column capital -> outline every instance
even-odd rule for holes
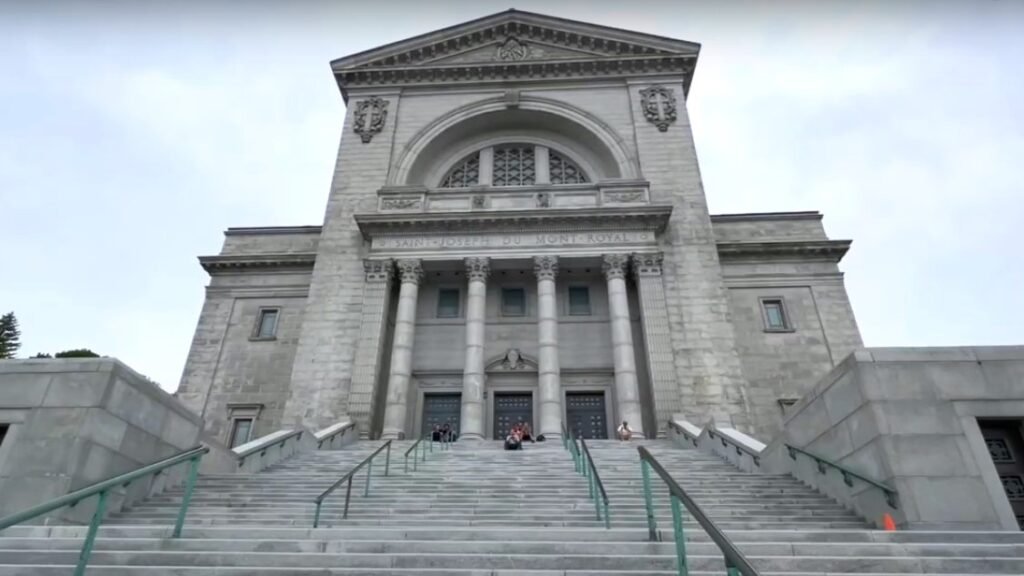
[[[633,271],[636,277],[645,276],[661,276],[663,267],[664,256],[662,252],[655,252],[651,253],[634,253],[632,257]]]
[[[558,256],[534,256],[534,269],[538,280],[554,280],[558,272]]]
[[[366,282],[387,282],[391,279],[394,268],[394,264],[392,259],[364,259],[363,262]]]
[[[402,283],[406,283],[419,284],[423,274],[421,262],[419,259],[398,259],[396,265]]]
[[[629,261],[629,254],[604,254],[602,269],[607,279],[620,278],[624,278],[628,269]]]
[[[465,260],[467,275],[470,281],[474,280],[478,280],[486,282],[490,272],[489,262],[489,258],[485,257],[467,257]]]

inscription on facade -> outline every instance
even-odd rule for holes
[[[505,249],[549,247],[598,246],[626,244],[649,243],[654,241],[654,233],[650,231],[598,231],[594,232],[521,233],[480,235],[413,236],[379,237],[373,240],[373,250],[416,250],[465,249]]]

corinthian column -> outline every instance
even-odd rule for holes
[[[484,414],[483,393],[485,376],[484,371],[484,339],[486,292],[486,283],[489,272],[489,259],[484,257],[475,257],[465,259],[467,269],[468,283],[466,310],[465,355],[461,412],[460,437],[466,439],[484,439]]]
[[[418,292],[418,287],[422,277],[422,269],[420,259],[404,259],[397,262],[397,266],[401,283],[394,330],[383,431],[382,437],[386,439],[404,439],[406,427],[409,383],[410,379]]]
[[[558,260],[556,256],[536,256],[534,259],[538,293],[538,385],[540,400],[540,418],[537,432],[548,438],[557,438],[561,436],[562,412],[562,396],[560,384],[560,373],[558,335],[558,319],[555,278],[558,270]]]
[[[606,277],[611,321],[611,332],[615,378],[615,391],[617,411],[619,418],[616,427],[625,419],[636,436],[644,438],[634,349],[625,280],[625,275],[628,268],[629,256],[624,254],[609,254],[604,256],[603,270]]]

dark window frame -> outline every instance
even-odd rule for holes
[[[454,287],[439,287],[437,291],[437,300],[435,310],[435,318],[443,319],[460,318],[462,314],[462,304],[461,289]],[[446,293],[455,293],[455,313],[450,315],[442,314],[442,293]]]
[[[0,423],[0,446],[1,448],[6,437],[9,432],[10,424],[8,423]]]
[[[276,340],[281,318],[281,307],[260,307],[257,312],[256,319],[252,334],[249,340],[264,341],[269,341]],[[263,335],[263,326],[265,318],[270,313],[274,313],[274,323],[272,333],[267,336]]]
[[[765,332],[771,332],[786,333],[795,331],[792,323],[783,297],[779,296],[763,297],[759,298],[762,320]],[[771,307],[777,307],[782,324],[774,326],[770,320],[770,315],[768,309]]]
[[[528,316],[528,307],[526,291],[524,287],[510,286],[506,287],[501,287],[500,303],[500,313],[501,317],[519,318]],[[506,306],[506,293],[513,291],[519,291],[522,295],[522,313],[508,313]]]
[[[593,310],[590,286],[588,285],[580,284],[578,285],[569,285],[567,288],[566,298],[567,306],[567,315],[572,316],[593,316]],[[576,291],[583,290],[586,295],[586,304],[587,308],[586,312],[574,312],[572,297],[574,290]]]
[[[255,417],[247,416],[242,417],[233,417],[231,420],[231,425],[229,433],[228,444],[229,448],[233,449],[252,440],[252,436],[255,425]],[[239,427],[239,423],[244,421],[249,423],[245,440],[237,443],[235,442]]]

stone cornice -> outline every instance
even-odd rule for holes
[[[311,270],[315,262],[316,253],[288,253],[286,254],[230,255],[202,256],[198,258],[202,267],[210,274],[236,271],[277,268],[284,269]]]
[[[650,205],[616,208],[610,207],[489,211],[449,213],[374,213],[356,214],[354,217],[365,239],[369,239],[379,235],[412,234],[435,232],[492,232],[515,231],[571,231],[585,228],[589,230],[614,229],[628,229],[662,231],[666,225],[672,212],[671,205]]]
[[[303,234],[320,235],[323,226],[315,225],[307,225],[305,226],[274,226],[252,227],[230,227],[224,232],[225,236],[246,235],[264,235],[295,234]]]
[[[793,212],[746,213],[724,214],[713,214],[710,216],[712,224],[722,222],[774,221],[783,220],[822,220],[822,213],[815,211],[797,211]]]
[[[717,242],[717,247],[720,258],[724,260],[731,260],[745,258],[784,258],[791,257],[823,259],[838,262],[846,253],[853,242],[849,240],[824,240],[820,241],[792,241],[770,242]]]
[[[549,80],[553,78],[584,78],[674,75],[683,77],[684,93],[689,88],[700,47],[696,43],[521,11],[509,10],[376,48],[333,61],[332,68],[339,86],[347,101],[349,88],[372,86],[398,86],[460,83],[465,82],[507,82],[511,80]],[[515,55],[502,55],[498,47],[511,41],[520,48]],[[492,46],[494,55],[486,53]]]

